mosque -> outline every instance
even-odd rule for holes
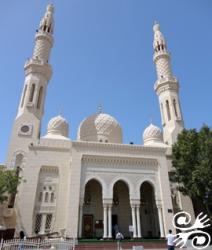
[[[23,89],[16,117],[14,122],[9,145],[6,166],[11,169],[21,167],[20,174],[23,180],[18,188],[14,206],[4,208],[3,216],[6,223],[15,220],[10,226],[15,228],[18,233],[21,229],[29,236],[57,232],[68,237],[109,239],[113,237],[116,229],[120,230],[125,237],[142,238],[164,237],[172,226],[173,215],[176,211],[185,210],[193,214],[193,207],[190,199],[177,191],[176,186],[169,181],[169,173],[172,167],[171,158],[171,146],[176,140],[178,134],[184,127],[179,97],[179,84],[177,79],[172,73],[170,62],[170,55],[167,49],[167,44],[158,24],[154,24],[154,40],[153,44],[154,54],[153,59],[156,67],[157,77],[154,88],[158,97],[163,131],[153,124],[149,125],[143,133],[143,145],[127,144],[122,143],[122,128],[116,119],[110,115],[102,112],[93,114],[82,121],[79,126],[76,140],[70,140],[69,135],[69,125],[65,119],[59,115],[49,121],[46,135],[42,136],[40,130],[43,115],[48,83],[52,74],[52,68],[49,62],[50,53],[53,46],[54,18],[54,6],[49,3],[35,36],[35,44],[32,57],[24,64],[25,78]]]

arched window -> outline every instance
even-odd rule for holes
[[[49,198],[49,195],[47,191],[45,194],[45,202],[48,202]]]
[[[23,97],[22,95],[21,107],[22,109],[24,102],[27,89],[27,85],[25,85],[24,90]]]
[[[169,122],[171,120],[171,116],[170,111],[169,102],[170,101],[166,100],[166,105],[167,115]]]
[[[52,191],[50,200],[53,204],[54,200],[54,193]]]
[[[162,124],[166,123],[164,121],[164,110],[162,102],[161,104],[161,112]]]
[[[40,87],[37,101],[37,109],[40,109],[42,100],[43,91],[43,87]]]
[[[34,95],[35,89],[35,84],[32,84],[30,93],[29,102],[33,102]]]
[[[39,195],[39,202],[42,202],[43,198],[43,192],[40,192]]]
[[[178,118],[177,106],[176,105],[176,101],[177,100],[173,99],[173,105],[176,118],[177,116]]]

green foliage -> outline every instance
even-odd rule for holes
[[[12,195],[16,194],[17,190],[17,186],[18,186],[21,180],[20,176],[19,178],[19,173],[20,169],[12,170],[7,170],[3,167],[0,167],[0,204],[4,202],[8,199],[9,195]]]
[[[179,188],[184,194],[188,195],[192,198],[198,198],[207,206],[212,203],[212,130],[208,126],[204,125],[199,132],[195,130],[197,129],[183,130],[178,136],[178,141],[173,145],[172,150],[172,162],[174,169],[172,173],[172,181],[177,182],[181,185]]]

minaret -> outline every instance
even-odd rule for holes
[[[49,62],[50,52],[53,45],[53,36],[54,22],[53,18],[54,8],[52,4],[49,4],[47,7],[46,12],[44,16],[41,20],[39,28],[36,32],[35,39],[35,43],[34,50],[32,58],[28,59],[24,65],[25,77],[24,85],[22,94],[16,118],[15,118],[9,149],[7,163],[9,167],[13,167],[16,165],[15,163],[18,152],[22,152],[22,155],[28,151],[29,143],[33,144],[40,136],[40,130],[41,120],[44,112],[44,108],[45,98],[48,82],[50,79],[52,74],[52,70]]]
[[[170,61],[170,55],[167,49],[166,42],[162,33],[161,33],[159,24],[155,23],[153,28],[154,32],[154,40],[153,44],[154,50],[154,54],[153,59],[156,66],[157,76],[157,80],[154,87],[157,94],[159,98],[160,109],[163,128],[163,135],[164,143],[171,145],[176,142],[178,133],[183,129],[183,119],[180,105],[179,96],[179,84],[177,80],[172,73]]]

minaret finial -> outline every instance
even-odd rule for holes
[[[101,104],[99,105],[98,106],[98,112],[99,114],[102,113],[103,108]]]
[[[48,4],[46,8],[46,10],[45,14],[40,23],[39,31],[44,32],[51,34],[53,34],[54,26],[54,20],[53,16],[54,12],[54,8],[53,4]]]

